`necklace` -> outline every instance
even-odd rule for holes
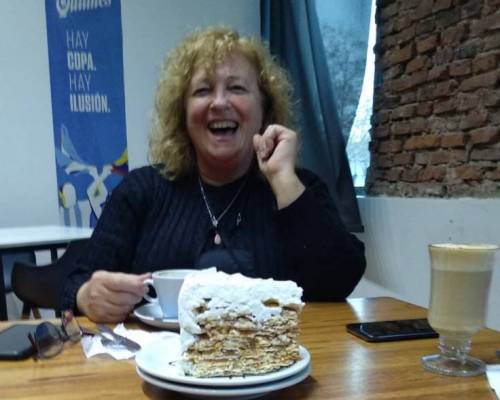
[[[236,193],[227,205],[223,210],[218,217],[215,216],[211,209],[200,177],[198,177],[198,181],[203,200],[210,218],[213,227],[215,232],[214,240],[214,244],[219,245],[223,242],[217,229],[218,225],[221,220],[229,210],[243,189],[246,183],[248,178],[245,179],[239,188]],[[237,226],[241,220],[241,216],[238,212],[238,215]]]

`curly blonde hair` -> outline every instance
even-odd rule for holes
[[[194,150],[186,130],[185,111],[184,102],[186,93],[194,73],[200,68],[204,68],[208,74],[213,74],[217,66],[226,60],[228,56],[235,52],[243,55],[255,68],[258,73],[258,84],[264,99],[264,125],[278,123],[289,127],[291,120],[291,87],[285,70],[280,67],[260,40],[241,36],[235,30],[225,27],[217,26],[198,31],[190,35],[167,56],[163,65],[156,93],[151,133],[149,141],[149,159],[152,164],[157,164],[160,171],[167,179],[174,179],[190,174],[196,170],[196,159]]]

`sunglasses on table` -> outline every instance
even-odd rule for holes
[[[76,319],[71,311],[63,311],[61,317],[61,325],[57,326],[50,322],[43,322],[36,326],[34,333],[28,333],[28,338],[35,349],[36,349],[38,358],[44,359],[53,357],[62,351],[65,342],[70,341],[74,343],[78,342],[85,333],[79,325]]]

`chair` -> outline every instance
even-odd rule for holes
[[[0,254],[0,257],[2,257],[3,273],[4,291],[5,303],[6,301],[6,296],[13,291],[12,288],[12,273],[15,261],[19,261],[29,263],[35,263],[36,261],[35,255],[34,251],[24,250],[26,251],[21,251],[11,252]],[[23,314],[27,309],[27,305],[23,302]],[[4,317],[7,319],[7,316]]]
[[[61,257],[52,263],[42,266],[37,266],[33,264],[22,262],[15,262],[12,271],[12,287],[14,292],[24,303],[28,305],[26,313],[23,308],[23,318],[29,318],[30,309],[33,310],[33,315],[37,318],[41,317],[37,309],[42,308],[52,309],[56,311],[56,315],[60,315],[61,308],[60,299],[61,295],[62,283],[65,278],[76,266],[75,262],[81,253],[82,254],[89,240],[87,239],[70,242]]]

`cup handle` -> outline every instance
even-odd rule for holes
[[[157,303],[158,301],[158,297],[152,297],[150,296],[146,293],[143,297],[145,300],[151,303]],[[147,279],[143,282],[146,286],[150,286],[154,288],[153,280],[151,279]]]

